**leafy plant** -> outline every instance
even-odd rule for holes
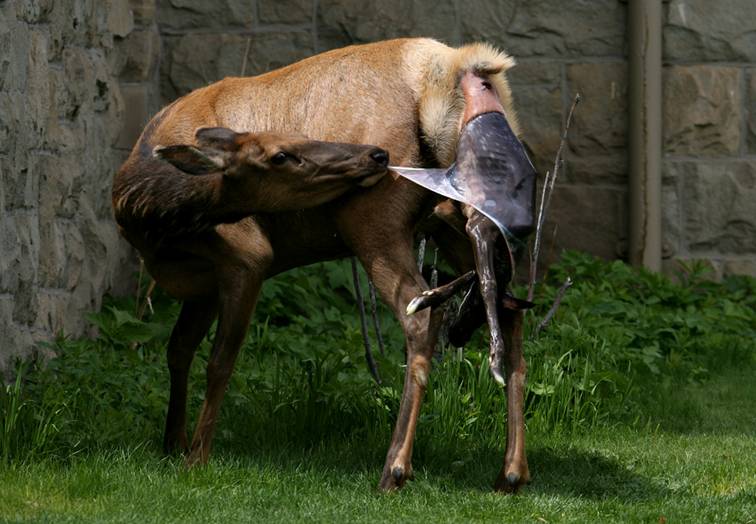
[[[649,420],[675,385],[706,381],[729,366],[753,367],[756,347],[756,280],[736,277],[715,284],[698,265],[684,267],[676,282],[663,276],[634,270],[620,262],[607,262],[570,251],[549,272],[537,298],[538,306],[526,316],[525,353],[529,366],[525,416],[530,432],[582,432],[600,425]],[[386,355],[375,354],[385,383],[375,386],[367,371],[348,261],[296,269],[267,282],[224,400],[217,438],[219,448],[238,450],[282,445],[313,446],[330,439],[358,439],[380,454],[389,438],[400,398],[404,372],[403,333],[387,309],[378,309],[387,347]],[[101,334],[93,340],[59,339],[56,343],[58,358],[28,369],[3,391],[3,457],[24,457],[18,442],[38,442],[25,450],[65,456],[82,451],[146,444],[158,449],[169,391],[164,348],[179,307],[158,294],[153,299],[154,310],[141,320],[135,317],[133,300],[111,300],[92,319]],[[464,351],[443,347],[434,367],[418,427],[417,453],[502,445],[506,426],[506,398],[488,374],[486,331],[481,329]],[[204,392],[204,370],[212,339],[208,336],[198,350],[190,377],[189,416],[197,414]],[[575,281],[553,321],[538,339],[530,340],[529,333],[544,315],[567,274]]]

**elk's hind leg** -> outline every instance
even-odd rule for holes
[[[186,430],[186,405],[187,399],[188,377],[192,361],[197,348],[208,331],[216,315],[217,310],[213,302],[185,301],[182,306],[179,317],[173,329],[167,348],[167,362],[170,375],[170,395],[166,420],[163,447],[166,454],[170,454],[176,451],[188,452],[188,444]]]
[[[530,477],[525,447],[524,406],[524,396],[526,376],[526,365],[522,350],[522,333],[523,311],[507,311],[502,313],[505,330],[505,343],[508,351],[506,359],[507,411],[508,415],[507,426],[507,443],[504,462],[494,486],[497,491],[516,492],[520,486],[530,481]]]

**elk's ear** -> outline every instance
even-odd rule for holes
[[[200,147],[216,149],[229,152],[237,151],[240,147],[240,142],[237,140],[245,133],[238,133],[228,128],[222,127],[205,127],[197,129],[195,133],[195,137]]]
[[[204,150],[188,145],[172,145],[170,146],[156,146],[153,150],[154,156],[170,163],[182,171],[194,175],[200,175],[223,170],[227,165],[227,155],[221,151],[213,150]]]

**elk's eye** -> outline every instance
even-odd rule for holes
[[[287,161],[288,155],[284,152],[278,152],[280,153],[276,153],[271,159],[271,162],[275,165],[281,165]]]

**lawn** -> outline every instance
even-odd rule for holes
[[[381,311],[388,351],[378,358],[385,381],[380,387],[371,383],[365,367],[347,267],[334,265],[295,272],[271,283],[261,304],[226,399],[213,456],[208,466],[186,471],[180,458],[164,458],[159,449],[167,386],[161,347],[176,306],[160,299],[148,320],[135,320],[131,303],[118,301],[93,317],[102,335],[93,341],[58,340],[59,359],[24,366],[24,381],[8,386],[0,398],[3,418],[0,427],[0,520],[66,522],[402,521],[424,519],[430,522],[753,522],[756,518],[756,315],[753,279],[736,279],[720,284],[709,283],[698,268],[687,268],[677,282],[569,253],[550,273],[530,325],[539,319],[566,273],[576,280],[553,325],[538,339],[525,345],[531,367],[527,403],[529,462],[534,481],[514,497],[490,491],[503,455],[504,399],[485,370],[484,337],[475,339],[466,353],[449,350],[436,365],[420,421],[414,459],[416,478],[399,493],[383,494],[376,489],[398,399],[401,373],[401,336],[385,311]],[[195,364],[190,413],[197,414],[208,342]]]

